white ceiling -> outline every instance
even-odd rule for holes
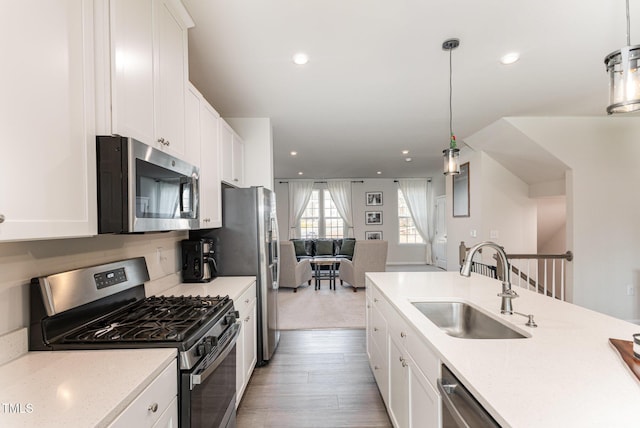
[[[297,171],[304,171],[302,178],[424,177],[442,172],[442,150],[448,146],[448,53],[440,48],[445,38],[458,37],[462,44],[453,53],[453,124],[459,142],[504,116],[543,116],[606,115],[608,84],[603,58],[626,43],[625,0],[283,0],[183,0],[197,25],[189,31],[190,79],[223,117],[271,117],[273,125],[275,176],[279,178],[301,178]],[[640,0],[631,0],[632,43],[640,41]],[[520,51],[521,61],[507,67],[499,63],[499,58],[510,51]],[[307,66],[296,66],[291,59],[298,50],[310,54]],[[413,161],[407,164],[400,150],[408,149]],[[295,159],[288,155],[292,149],[299,153]]]

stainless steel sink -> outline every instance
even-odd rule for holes
[[[528,337],[494,319],[488,316],[469,304],[453,301],[455,302],[411,302],[415,307],[431,321],[448,335],[459,338],[472,339],[515,339],[526,338]]]

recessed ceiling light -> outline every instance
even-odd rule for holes
[[[377,171],[377,174],[380,175],[382,174],[382,171]]]
[[[291,151],[290,154],[292,156],[296,156],[298,153],[295,151]]]
[[[297,175],[303,175],[303,172],[301,171],[297,173],[299,174]]]
[[[412,158],[410,157],[408,157],[406,158],[405,159],[406,162],[411,162],[412,160]]]
[[[309,60],[309,56],[305,53],[299,52],[300,53],[296,53],[293,57],[293,62],[298,65],[303,65],[307,64]]]
[[[407,155],[409,152],[409,150],[405,150],[407,149],[403,150],[402,149],[402,154],[405,155]]]
[[[512,52],[505,55],[501,57],[500,62],[505,65],[513,64],[514,63],[518,61],[520,57],[520,54],[516,52]]]

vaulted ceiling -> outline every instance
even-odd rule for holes
[[[458,37],[461,46],[453,52],[453,126],[459,142],[504,116],[604,116],[608,97],[608,82],[603,61],[605,56],[626,44],[625,0],[486,0],[481,2],[461,0],[183,0],[197,25],[189,31],[190,79],[223,117],[271,117],[273,127],[275,174],[276,178],[421,177],[441,173],[441,151],[448,146],[449,122],[449,54],[441,49],[444,39]],[[632,44],[640,41],[640,0],[631,0]],[[522,56],[514,65],[501,65],[499,57],[515,50]],[[292,56],[302,50],[311,58],[306,66],[294,65]]]

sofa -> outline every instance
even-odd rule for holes
[[[293,243],[298,261],[305,259],[310,259],[316,257],[332,257],[350,260],[352,259],[356,241],[355,238],[346,238],[342,239],[290,239]]]

